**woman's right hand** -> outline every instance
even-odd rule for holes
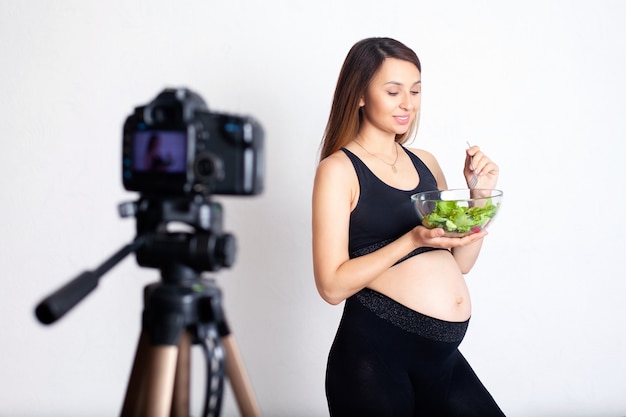
[[[474,243],[486,236],[488,232],[484,229],[479,232],[463,237],[444,237],[445,231],[441,228],[437,228],[429,229],[421,225],[419,225],[412,229],[410,233],[412,242],[416,248],[421,247],[430,247],[450,249],[457,247],[463,247]]]

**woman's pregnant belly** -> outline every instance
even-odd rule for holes
[[[461,322],[467,320],[471,314],[471,304],[469,292],[465,280],[458,267],[451,253],[446,250],[435,250],[414,256],[391,268],[372,283],[369,287],[384,294],[411,309],[423,314],[446,321]]]

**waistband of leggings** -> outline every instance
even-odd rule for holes
[[[368,288],[364,288],[349,299],[348,302],[352,299],[356,300],[365,307],[379,317],[402,329],[407,332],[414,333],[432,340],[443,342],[461,342],[465,335],[469,324],[469,319],[463,322],[452,322],[439,319],[428,316],[411,309],[401,304],[387,296],[374,290]]]

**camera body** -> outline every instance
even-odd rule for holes
[[[185,88],[163,90],[153,101],[144,106],[136,107],[134,113],[127,118],[123,126],[122,167],[122,176],[125,189],[153,196],[187,196],[216,194],[227,195],[256,195],[263,191],[263,153],[264,133],[260,124],[250,117],[209,112],[204,100],[197,94]]]

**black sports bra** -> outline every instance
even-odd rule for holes
[[[416,169],[420,179],[416,188],[409,190],[401,190],[388,185],[378,178],[355,154],[344,148],[341,149],[348,157],[354,166],[359,183],[360,191],[359,199],[356,206],[350,215],[349,230],[349,250],[351,258],[364,255],[382,247],[404,234],[419,224],[419,219],[410,198],[413,194],[426,191],[437,190],[437,184],[433,174],[420,158],[403,147],[401,147],[410,157]],[[432,248],[419,248],[406,257],[434,249]]]

